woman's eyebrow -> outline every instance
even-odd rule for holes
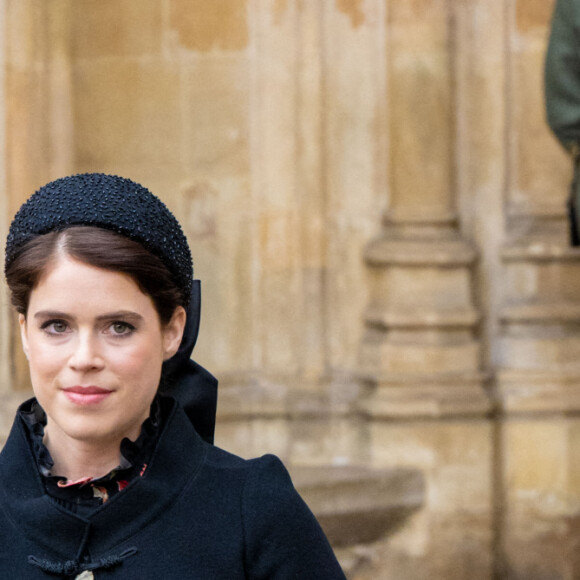
[[[70,318],[70,315],[61,311],[43,310],[35,313],[33,317],[37,319],[46,318]]]
[[[126,310],[119,310],[121,311],[116,311],[97,316],[97,320],[102,321],[102,320],[121,319],[125,319],[142,320],[143,316],[137,312]]]
[[[126,319],[141,320],[143,319],[142,315],[136,312],[128,310],[120,310],[97,316],[96,320],[100,321],[104,320],[119,319]],[[50,310],[43,310],[35,313],[33,317],[37,319],[54,318],[63,318],[65,319],[72,318],[72,316],[62,311]]]

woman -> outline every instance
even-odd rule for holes
[[[180,226],[168,209],[145,188],[127,179],[100,174],[84,174],[56,180],[40,189],[24,204],[13,220],[7,241],[5,271],[13,305],[18,311],[23,347],[29,361],[34,397],[19,408],[11,434],[0,456],[0,569],[3,577],[18,578],[238,578],[345,578],[319,526],[292,486],[288,473],[274,456],[245,461],[213,446],[217,381],[190,358],[199,325],[199,285],[193,281],[191,254]]]

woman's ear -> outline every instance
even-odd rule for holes
[[[28,360],[28,343],[27,332],[26,317],[22,314],[18,314],[18,322],[19,322],[21,338],[23,351]]]
[[[163,329],[163,340],[164,360],[170,359],[177,351],[181,343],[186,321],[186,314],[185,310],[182,306],[178,306],[175,310],[170,321]]]

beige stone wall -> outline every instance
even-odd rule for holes
[[[418,469],[425,479],[423,506],[382,541],[341,553],[354,578],[479,578],[580,579],[577,563],[576,415],[579,406],[578,253],[566,247],[564,208],[569,170],[568,160],[546,128],[543,111],[542,66],[552,0],[5,0],[0,5],[3,38],[0,140],[0,234],[23,199],[48,179],[72,172],[101,171],[130,176],[151,188],[179,215],[192,246],[197,276],[203,281],[203,319],[196,359],[218,375],[221,385],[218,444],[247,457],[273,450],[292,466],[333,465]],[[0,428],[5,434],[16,401],[27,392],[26,368],[10,325],[4,289],[0,330],[3,409]]]

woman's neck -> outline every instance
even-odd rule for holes
[[[88,478],[95,478],[105,475],[119,465],[120,455],[120,441],[115,440],[94,442],[74,439],[69,437],[57,429],[51,430],[48,424],[45,430],[44,443],[50,453],[54,463],[52,470],[53,475],[65,477],[70,481],[75,481]]]

